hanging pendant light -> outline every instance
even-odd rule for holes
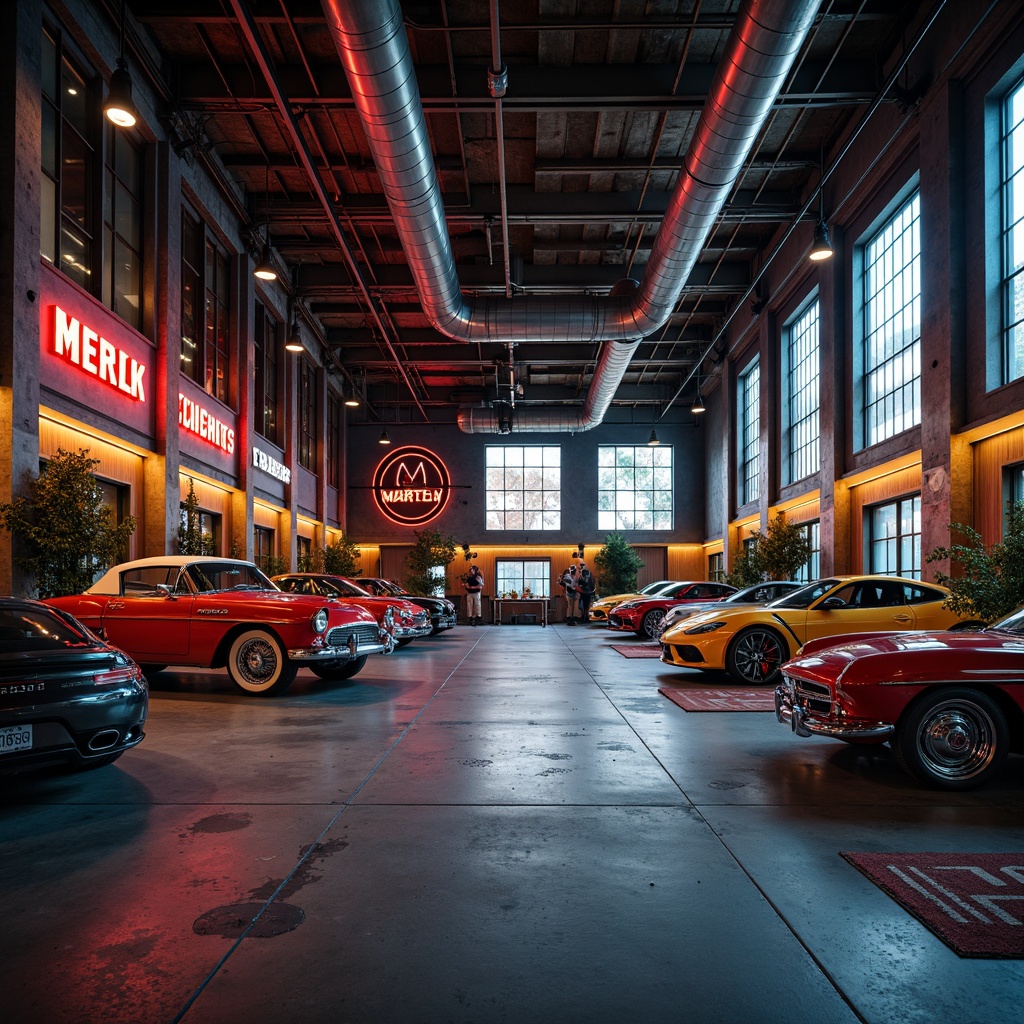
[[[701,414],[705,412],[706,408],[701,395],[700,390],[698,386],[696,397],[691,408],[691,412],[695,414]]]
[[[656,430],[652,428],[650,436],[647,442],[647,446],[657,446],[661,444],[659,438],[657,437]]]
[[[270,196],[269,189],[269,163],[266,169],[266,196],[267,210],[265,228],[265,237],[259,261],[254,270],[254,274],[258,279],[266,281],[275,281],[278,275],[272,260],[269,236],[269,200]]]
[[[382,445],[391,445],[391,440],[387,430],[385,428],[378,439],[378,443]]]
[[[122,0],[120,7],[120,33],[119,56],[116,63],[116,69],[112,72],[107,98],[103,107],[104,113],[109,120],[118,127],[129,128],[136,124],[138,115],[132,96],[132,83],[125,55],[125,23],[126,17],[125,0]]]

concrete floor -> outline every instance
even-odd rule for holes
[[[0,946],[0,1020],[8,1024],[399,1022],[767,1022],[957,1024],[1021,1020],[1024,961],[961,959],[840,857],[840,850],[1007,852],[1024,850],[1022,758],[984,791],[952,796],[919,789],[887,755],[824,740],[799,740],[767,713],[685,713],[656,692],[660,681],[705,680],[699,674],[617,654],[605,628],[462,627],[371,663],[350,683],[324,684],[304,670],[284,699],[254,699],[235,692],[224,673],[166,672],[155,680],[145,742],[114,765],[90,775],[0,779],[0,884],[4,910]]]

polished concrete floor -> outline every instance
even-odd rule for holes
[[[628,660],[612,650],[606,629],[554,627],[461,627],[371,662],[351,683],[326,685],[304,670],[283,699],[253,699],[234,691],[224,673],[165,672],[154,681],[146,741],[113,766],[86,775],[0,779],[0,1020],[7,1024],[419,1022],[764,1022],[966,1024],[1022,1020],[1024,960],[962,960],[840,857],[841,850],[1004,852],[1024,850],[1024,759],[1015,759],[1002,779],[982,791],[951,796],[919,789],[886,754],[793,735],[768,713],[686,713],[657,693],[658,682],[702,679],[652,660]]]

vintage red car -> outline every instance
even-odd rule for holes
[[[369,654],[390,651],[392,638],[382,632],[374,616],[362,608],[317,597],[282,593],[255,564],[241,560],[208,556],[167,555],[139,559],[114,566],[82,595],[48,599],[48,603],[68,612],[136,660],[148,676],[171,665],[219,668],[226,666],[231,680],[246,693],[262,695],[281,694],[290,686],[300,665],[324,679],[348,679],[362,668]]]
[[[418,637],[431,635],[432,629],[429,612],[401,596],[377,597],[347,577],[323,573],[306,572],[275,575],[271,581],[284,592],[313,595],[329,600],[338,600],[364,608],[376,618],[381,628],[391,634],[397,647],[404,647]]]
[[[986,629],[852,635],[812,640],[782,667],[782,680],[775,691],[776,717],[800,736],[825,736],[856,743],[890,744],[901,767],[920,781],[936,789],[965,790],[981,785],[998,771],[1010,753],[1024,753],[1024,609]]]
[[[608,628],[615,630],[629,631],[652,638],[658,637],[660,624],[669,608],[693,602],[718,602],[735,592],[737,588],[718,582],[688,581],[674,584],[649,597],[635,597],[615,607],[608,615]]]

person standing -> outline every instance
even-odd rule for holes
[[[563,588],[567,604],[567,625],[575,625],[575,617],[578,597],[576,568],[574,564],[566,569],[558,582]]]
[[[579,598],[580,613],[579,622],[586,623],[590,622],[589,613],[597,587],[597,582],[585,564],[581,562],[577,580],[577,587]]]
[[[468,576],[464,583],[467,594],[467,616],[471,625],[477,626],[482,620],[481,597],[484,584],[484,579],[477,565],[473,564]]]

